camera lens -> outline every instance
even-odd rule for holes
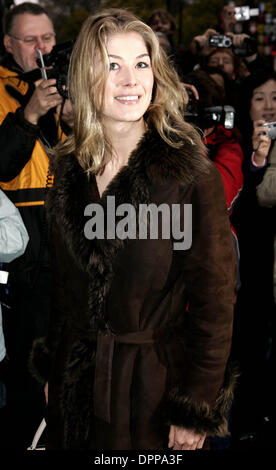
[[[224,41],[224,46],[227,47],[231,47],[232,43],[231,38],[225,38]]]

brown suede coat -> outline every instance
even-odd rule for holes
[[[53,299],[51,327],[48,337],[35,342],[32,357],[32,367],[40,381],[49,380],[48,431],[48,448],[142,449],[167,449],[169,423],[189,427],[212,436],[227,434],[227,411],[232,398],[233,380],[227,366],[231,342],[233,307],[235,301],[236,269],[234,251],[221,177],[214,165],[191,144],[177,150],[166,144],[155,131],[148,131],[132,154],[127,165],[114,178],[100,199],[94,176],[89,180],[73,154],[55,161],[55,183],[49,194],[47,205],[53,240]],[[140,204],[192,204],[192,247],[188,250],[173,250],[173,239],[151,239],[113,240],[105,239],[89,240],[84,237],[84,226],[88,219],[84,212],[86,205],[97,202],[106,208],[107,196],[116,197],[116,204],[131,203],[138,210]],[[182,216],[182,227],[186,224]]]

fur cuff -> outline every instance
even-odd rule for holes
[[[172,389],[169,395],[165,406],[167,419],[168,424],[172,424],[178,426],[192,429],[201,434],[206,433],[208,437],[221,437],[229,435],[228,424],[229,412],[232,404],[236,380],[239,375],[237,369],[233,368],[228,371],[224,386],[221,390],[213,406],[212,406],[205,401],[197,402],[190,397],[182,393],[179,386]]]
[[[32,376],[40,383],[45,384],[48,380],[50,368],[50,356],[49,351],[45,343],[45,338],[39,338],[34,341],[29,361],[29,369]]]

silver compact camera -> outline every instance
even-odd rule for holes
[[[259,14],[259,10],[258,8],[254,8],[252,9],[248,6],[243,6],[239,7],[235,7],[235,19],[238,21],[246,21],[250,20],[252,16],[258,16]]]
[[[272,140],[276,139],[276,122],[270,122],[263,124],[263,126],[268,128],[268,137]]]
[[[223,35],[212,35],[209,39],[209,45],[215,47],[227,48],[232,47],[233,42],[231,36]]]

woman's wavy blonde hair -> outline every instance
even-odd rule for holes
[[[69,71],[69,96],[74,108],[74,122],[72,134],[55,148],[55,155],[62,156],[70,153],[74,153],[83,169],[88,173],[98,173],[103,170],[106,164],[112,158],[112,148],[106,136],[101,117],[105,85],[109,70],[109,63],[106,45],[109,34],[135,32],[143,37],[151,60],[154,82],[152,101],[144,117],[149,127],[154,127],[163,139],[173,147],[181,147],[185,141],[200,144],[201,140],[196,131],[183,119],[185,107],[183,92],[177,73],[170,65],[166,56],[159,44],[157,37],[150,27],[138,19],[130,11],[119,9],[107,9],[87,18],[83,25],[74,46],[71,57]],[[99,62],[99,55],[101,67],[95,67]]]

